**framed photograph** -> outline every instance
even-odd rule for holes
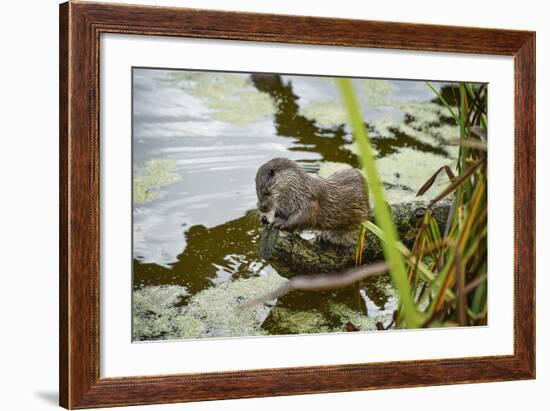
[[[70,409],[527,379],[535,378],[535,32],[198,10],[194,9],[70,2],[60,5],[60,405]]]

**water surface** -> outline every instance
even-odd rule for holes
[[[133,169],[134,340],[262,335],[343,331],[349,322],[361,330],[375,330],[377,321],[387,327],[398,302],[388,277],[374,278],[363,284],[359,308],[354,287],[326,292],[293,292],[255,308],[239,309],[239,302],[265,294],[285,282],[258,254],[259,224],[251,213],[256,201],[254,178],[257,168],[272,157],[285,157],[295,160],[310,172],[325,175],[344,167],[358,167],[358,162],[338,92],[333,78],[266,74],[218,73],[135,68],[133,72]],[[410,201],[423,183],[443,164],[454,166],[458,150],[445,141],[458,138],[458,129],[423,81],[356,79],[355,84],[377,155],[377,162],[390,202]],[[440,191],[443,179],[424,195],[428,199]],[[434,83],[436,88],[449,92],[448,84]]]

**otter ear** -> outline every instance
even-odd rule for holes
[[[275,170],[273,169],[269,169],[268,173],[270,177],[273,177],[275,173]]]

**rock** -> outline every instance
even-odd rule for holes
[[[260,236],[259,251],[260,256],[270,263],[280,275],[289,278],[298,275],[340,271],[355,266],[355,246],[349,247],[336,246],[329,244],[306,240],[297,233],[284,232],[273,228],[264,228]],[[391,208],[401,241],[407,246],[411,246],[417,233],[417,227],[427,208],[427,203],[422,201],[393,204]],[[380,241],[376,235],[366,232],[362,261],[368,263],[383,260],[383,251]],[[430,207],[438,223],[441,232],[443,232],[451,205],[450,201],[442,201]]]

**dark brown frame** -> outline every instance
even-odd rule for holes
[[[535,32],[337,19],[212,11],[191,9],[70,2],[60,5],[60,382],[60,405],[69,408],[82,408],[329,392],[526,379],[535,378]],[[99,114],[99,58],[100,34],[105,32],[130,34],[278,42],[445,52],[481,53],[513,56],[515,67],[515,211],[514,266],[515,296],[514,305],[514,355],[505,356],[307,367],[229,372],[114,378],[99,377]]]

